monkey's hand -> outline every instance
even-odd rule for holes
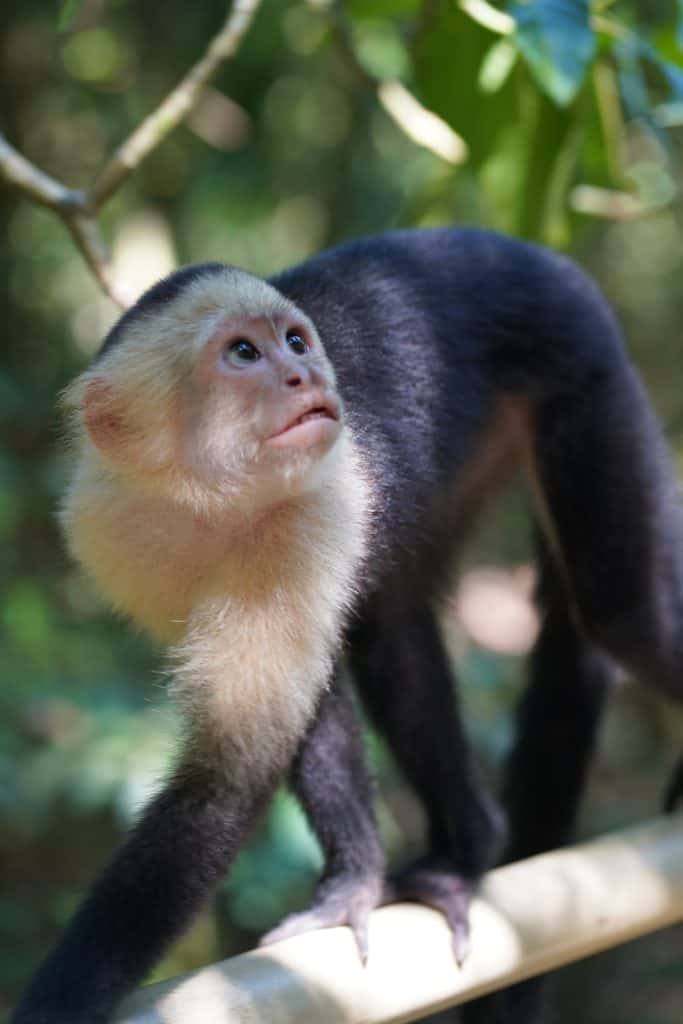
[[[663,802],[663,809],[665,813],[673,813],[679,806],[683,797],[683,755],[681,755],[675,765],[668,782],[664,793]]]
[[[464,878],[455,871],[452,863],[445,858],[434,855],[427,855],[394,874],[386,883],[382,903],[406,901],[422,903],[443,913],[452,932],[452,947],[458,967],[462,965],[469,951],[469,907],[475,887],[475,882]]]
[[[366,965],[368,956],[368,920],[371,911],[383,901],[384,883],[382,877],[373,875],[338,874],[322,880],[316,890],[314,901],[308,910],[289,915],[277,926],[262,937],[258,945],[268,945],[311,930],[343,925],[348,925],[352,930],[362,963]]]

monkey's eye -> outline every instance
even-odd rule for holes
[[[286,335],[286,341],[291,350],[298,355],[303,355],[308,349],[308,345],[300,332],[296,329],[290,329]]]
[[[229,344],[224,351],[223,355],[228,361],[234,365],[240,366],[258,361],[261,357],[260,352],[251,342],[244,338],[235,341]]]

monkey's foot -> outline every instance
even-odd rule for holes
[[[384,883],[380,877],[342,875],[328,878],[318,886],[313,904],[308,910],[289,915],[278,925],[260,939],[259,946],[267,945],[312,930],[343,925],[351,928],[362,963],[366,964],[368,956],[368,921],[370,912],[382,902]]]
[[[393,875],[385,884],[383,903],[406,901],[422,903],[439,911],[445,916],[452,933],[452,947],[458,967],[462,965],[469,951],[469,927],[468,912],[475,885],[473,881],[465,879],[454,871],[452,864],[444,858],[426,856]]]

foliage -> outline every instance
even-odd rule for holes
[[[139,289],[180,261],[221,259],[267,274],[346,237],[398,227],[462,222],[486,225],[569,248],[596,273],[625,320],[636,356],[676,443],[683,432],[680,380],[683,249],[680,197],[680,122],[683,117],[683,63],[679,6],[672,1],[532,0],[493,7],[482,0],[351,0],[340,6],[320,0],[266,0],[236,59],[224,67],[186,123],[162,142],[104,208],[104,224],[119,272]],[[14,994],[168,761],[172,735],[156,651],[112,620],[70,566],[56,533],[55,512],[66,475],[53,399],[98,343],[114,315],[57,218],[8,189],[0,191],[2,314],[0,497],[1,580],[0,875],[7,884],[0,898],[0,1012]],[[7,137],[27,158],[73,188],[87,187],[110,154],[199,56],[227,13],[223,2],[135,4],[130,0],[5,0],[1,11],[0,118]],[[285,910],[302,903],[320,860],[292,801],[283,798],[220,895],[217,925],[209,915],[160,970],[167,973],[237,950]],[[584,829],[595,830],[652,813],[672,725],[670,711],[627,694],[609,727],[595,771]],[[480,650],[450,618],[449,629],[465,680],[467,717],[487,767],[498,762],[510,736],[510,711],[518,686],[519,662]],[[420,828],[413,802],[376,740],[371,741],[384,786],[381,820],[391,853],[419,844]],[[523,506],[513,500],[473,547],[472,561],[524,561]],[[630,1018],[614,996],[609,1010],[582,1002],[583,1022]],[[651,982],[658,1019],[674,1022],[669,989],[660,977]],[[421,106],[392,103],[384,86],[398,81]],[[428,111],[440,116],[441,143],[429,132]]]

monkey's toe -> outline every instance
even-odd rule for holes
[[[361,878],[344,876],[325,880],[319,886],[313,903],[308,910],[289,915],[278,925],[263,936],[258,943],[263,947],[311,930],[346,925],[352,930],[361,961],[365,966],[368,956],[368,923],[370,912],[382,902],[383,883],[380,878]]]
[[[462,965],[469,951],[469,908],[475,887],[474,882],[459,875],[445,859],[425,857],[394,874],[385,885],[383,903],[406,901],[422,903],[439,911],[445,916],[452,933],[452,947],[458,967]]]

